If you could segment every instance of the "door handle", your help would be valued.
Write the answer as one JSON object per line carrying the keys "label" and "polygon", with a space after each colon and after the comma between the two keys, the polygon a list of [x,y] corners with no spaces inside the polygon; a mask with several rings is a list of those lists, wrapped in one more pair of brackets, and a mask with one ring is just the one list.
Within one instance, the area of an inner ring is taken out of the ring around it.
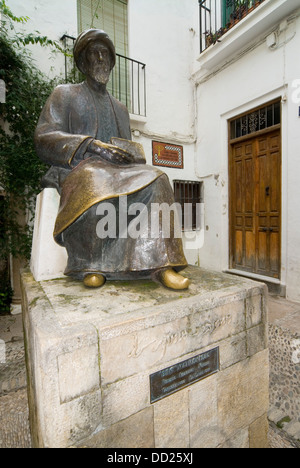
{"label": "door handle", "polygon": [[267,197],[270,196],[270,188],[268,185],[265,189],[265,192]]}

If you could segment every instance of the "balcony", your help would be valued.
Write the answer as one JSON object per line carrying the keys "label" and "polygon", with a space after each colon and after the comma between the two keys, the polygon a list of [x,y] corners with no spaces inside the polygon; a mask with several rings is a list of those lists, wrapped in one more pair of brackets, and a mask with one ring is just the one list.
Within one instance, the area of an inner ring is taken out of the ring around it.
{"label": "balcony", "polygon": [[200,53],[201,53],[213,44],[219,42],[221,37],[249,14],[262,3],[266,0],[199,0],[200,30]]}
{"label": "balcony", "polygon": [[116,64],[112,72],[110,80],[107,87],[109,92],[126,106],[130,114],[146,117],[146,65],[136,60],[117,54],[116,55]]}
{"label": "balcony", "polygon": [[246,0],[199,0],[200,28],[200,53],[194,68],[193,77],[196,83],[200,83],[212,74],[241,55],[244,51],[265,40],[270,33],[285,29],[292,21],[300,7],[299,0],[260,0],[262,1]]}
{"label": "balcony", "polygon": [[[127,108],[130,114],[146,117],[146,65],[138,61],[116,53],[116,64],[111,74],[110,80],[107,86],[108,91],[117,99],[123,103]],[[76,39],[72,36],[64,35],[61,39],[65,52],[65,82],[81,82],[84,78],[76,69],[73,58],[73,48]]]}

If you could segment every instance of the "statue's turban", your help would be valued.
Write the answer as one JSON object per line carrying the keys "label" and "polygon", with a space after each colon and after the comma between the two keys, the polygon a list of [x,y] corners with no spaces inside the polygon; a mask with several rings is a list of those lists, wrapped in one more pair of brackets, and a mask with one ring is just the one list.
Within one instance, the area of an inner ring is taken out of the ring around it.
{"label": "statue's turban", "polygon": [[111,54],[112,61],[111,70],[115,65],[116,59],[116,55],[115,48],[113,43],[106,32],[102,30],[98,29],[90,29],[81,33],[78,37],[75,43],[74,48],[74,59],[76,64],[78,68],[81,72],[85,73],[85,69],[84,65],[85,61],[85,52],[88,45],[93,42],[100,43],[104,44],[109,50]]}

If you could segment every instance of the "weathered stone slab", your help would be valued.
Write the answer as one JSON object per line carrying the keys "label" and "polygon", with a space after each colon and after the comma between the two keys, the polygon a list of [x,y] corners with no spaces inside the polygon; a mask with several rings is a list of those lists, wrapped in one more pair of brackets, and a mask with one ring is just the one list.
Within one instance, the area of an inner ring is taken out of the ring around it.
{"label": "weathered stone slab", "polygon": [[269,390],[268,359],[268,349],[257,354],[226,369],[218,375],[218,404],[219,424],[222,429],[226,441],[240,429],[247,426],[263,415],[267,414],[269,406]]}
{"label": "weathered stone slab", "polygon": [[144,410],[114,424],[107,429],[100,430],[89,438],[83,441],[82,445],[78,446],[81,448],[106,448],[110,447],[117,448],[151,448],[155,446],[154,435],[154,426],[153,407],[149,407]]}
{"label": "weathered stone slab", "polygon": [[158,402],[154,406],[155,443],[155,448],[177,448],[177,449],[189,447],[189,394],[188,389],[176,393]]}
{"label": "weathered stone slab", "polygon": [[[266,320],[265,287],[255,282],[190,266],[184,273],[193,281],[189,291],[175,292],[149,281],[121,282],[109,282],[99,290],[86,289],[81,283],[65,278],[36,282],[28,270],[22,274],[24,322],[29,380],[29,399],[33,444],[38,447],[97,446],[136,447],[134,421],[139,421],[143,447],[212,447],[236,445],[249,446],[250,428],[256,446],[255,421],[265,417],[268,409],[268,358],[266,334]],[[152,404],[150,400],[150,375],[208,351],[219,347],[220,369],[217,373]],[[145,424],[150,424],[152,436],[147,435]]]}
{"label": "weathered stone slab", "polygon": [[249,432],[249,444],[250,448],[260,449],[263,448],[267,448],[269,444],[268,439],[268,431],[269,427],[267,415],[263,415],[263,416],[259,418],[250,425]]}
{"label": "weathered stone slab", "polygon": [[191,448],[195,448],[199,447],[204,448],[217,447],[220,443],[221,432],[219,427],[218,418],[218,374],[217,374],[196,384],[190,388],[190,434]]}

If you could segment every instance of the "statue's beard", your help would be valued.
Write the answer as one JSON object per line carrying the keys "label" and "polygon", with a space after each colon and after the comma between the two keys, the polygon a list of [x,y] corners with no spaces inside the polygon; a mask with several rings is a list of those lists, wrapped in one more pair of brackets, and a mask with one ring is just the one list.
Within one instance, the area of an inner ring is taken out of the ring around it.
{"label": "statue's beard", "polygon": [[108,83],[110,75],[110,70],[108,66],[104,66],[99,67],[96,67],[94,68],[92,74],[91,72],[91,77],[97,82],[104,85]]}

